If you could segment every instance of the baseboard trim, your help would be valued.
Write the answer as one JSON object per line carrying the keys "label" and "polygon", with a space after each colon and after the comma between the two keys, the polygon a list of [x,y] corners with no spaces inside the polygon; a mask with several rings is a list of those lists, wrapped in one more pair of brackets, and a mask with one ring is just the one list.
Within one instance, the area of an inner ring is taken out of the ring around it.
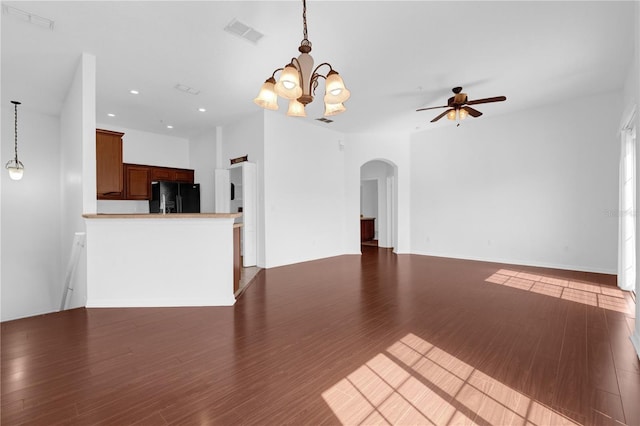
{"label": "baseboard trim", "polygon": [[190,299],[107,299],[87,300],[86,308],[124,308],[147,307],[193,307],[216,306],[234,306],[235,300],[232,294],[230,297],[222,299],[218,298],[214,300]]}
{"label": "baseboard trim", "polygon": [[475,256],[464,256],[448,254],[417,251],[413,251],[412,254],[437,257],[449,258],[494,263],[514,265],[537,267],[574,271],[575,271],[613,275],[617,275],[617,269],[609,269],[605,268],[589,267],[578,265],[571,265],[540,262],[512,259],[494,258]]}

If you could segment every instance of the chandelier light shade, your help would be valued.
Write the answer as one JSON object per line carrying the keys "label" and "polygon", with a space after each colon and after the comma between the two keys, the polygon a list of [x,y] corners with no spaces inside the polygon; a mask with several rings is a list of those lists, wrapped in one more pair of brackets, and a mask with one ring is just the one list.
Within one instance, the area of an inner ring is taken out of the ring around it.
{"label": "chandelier light shade", "polygon": [[258,96],[254,100],[255,103],[262,107],[266,109],[273,110],[278,110],[277,97],[275,90],[276,79],[273,76],[265,81],[261,88]]}
{"label": "chandelier light shade", "polygon": [[17,142],[18,138],[17,115],[17,106],[21,104],[20,102],[16,101],[11,101],[12,104],[14,104],[14,135],[15,133],[14,142],[14,158],[6,163],[5,168],[8,170],[10,178],[13,180],[18,180],[22,179],[24,172],[24,167],[22,163],[18,159]]}
{"label": "chandelier light shade", "polygon": [[291,99],[289,102],[289,106],[287,114],[289,116],[302,117],[306,117],[305,106],[296,99]]}
{"label": "chandelier light shade", "polygon": [[[338,72],[334,70],[330,64],[325,62],[314,68],[314,61],[310,54],[311,50],[311,43],[308,39],[306,16],[306,0],[303,0],[303,39],[298,49],[301,54],[296,58],[292,58],[290,63],[284,67],[276,69],[271,76],[262,86],[258,95],[254,100],[256,104],[266,109],[278,110],[277,100],[279,96],[289,100],[288,116],[306,117],[305,106],[313,101],[317,87],[321,78],[325,79],[325,116],[335,115],[346,110],[343,103],[349,99],[350,94]],[[320,70],[323,66],[329,68],[325,76]],[[280,72],[277,82],[274,76]]]}

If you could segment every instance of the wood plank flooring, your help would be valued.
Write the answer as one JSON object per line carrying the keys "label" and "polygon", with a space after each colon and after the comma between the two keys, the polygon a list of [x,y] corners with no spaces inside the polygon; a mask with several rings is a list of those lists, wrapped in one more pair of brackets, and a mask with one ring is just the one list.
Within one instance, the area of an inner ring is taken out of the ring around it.
{"label": "wood plank flooring", "polygon": [[640,363],[629,340],[633,320],[633,301],[628,293],[618,291],[613,276],[412,255],[394,255],[390,250],[363,246],[363,256],[342,256],[261,271],[233,307],[109,309],[81,309],[1,323],[1,425],[113,425],[360,424],[595,425],[640,425]]}

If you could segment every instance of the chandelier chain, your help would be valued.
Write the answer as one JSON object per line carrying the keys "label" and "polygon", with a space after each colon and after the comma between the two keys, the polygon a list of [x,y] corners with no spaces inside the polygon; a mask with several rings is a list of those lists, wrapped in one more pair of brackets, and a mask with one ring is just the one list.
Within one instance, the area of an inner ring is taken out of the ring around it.
{"label": "chandelier chain", "polygon": [[307,40],[308,42],[307,22],[306,19],[306,0],[303,0],[303,40]]}

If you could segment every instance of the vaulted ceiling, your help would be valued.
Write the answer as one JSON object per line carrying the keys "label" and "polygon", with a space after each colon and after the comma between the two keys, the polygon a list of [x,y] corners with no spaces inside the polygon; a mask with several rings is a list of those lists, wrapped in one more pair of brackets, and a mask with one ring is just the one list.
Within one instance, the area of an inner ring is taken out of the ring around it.
{"label": "vaulted ceiling", "polygon": [[[352,94],[345,113],[334,117],[330,125],[313,120],[322,116],[323,82],[318,89],[318,99],[307,107],[308,121],[343,132],[379,131],[410,132],[435,126],[428,122],[436,113],[414,111],[419,107],[445,104],[453,86],[463,86],[470,99],[506,95],[507,102],[477,106],[487,116],[512,112],[622,88],[633,57],[634,35],[634,2],[590,1],[585,2],[383,1],[307,1],[308,34],[316,64],[328,61],[343,77]],[[97,122],[184,137],[192,136],[259,110],[252,101],[265,79],[296,55],[302,36],[302,1],[67,1],[10,1],[2,3],[2,111],[7,111],[11,99],[23,101],[23,108],[58,115],[81,52],[95,54],[97,65]],[[265,35],[256,45],[222,30],[235,18]],[[12,8],[54,21],[53,31],[36,18],[30,23]],[[199,91],[197,96],[174,89],[178,83]],[[286,113],[286,103],[281,99],[278,114]],[[137,96],[129,93],[132,88],[140,92]]]}

